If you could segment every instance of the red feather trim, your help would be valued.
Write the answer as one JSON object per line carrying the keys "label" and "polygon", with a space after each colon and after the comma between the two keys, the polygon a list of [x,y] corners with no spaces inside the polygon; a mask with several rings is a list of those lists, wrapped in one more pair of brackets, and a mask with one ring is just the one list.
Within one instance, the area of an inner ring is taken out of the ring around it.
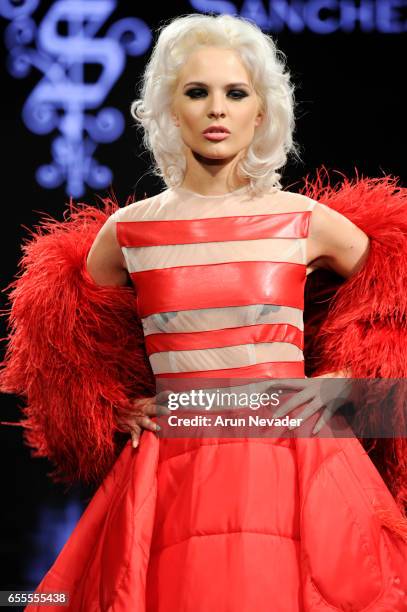
{"label": "red feather trim", "polygon": [[[340,185],[332,186],[326,169],[322,166],[313,182],[305,179],[304,195],[323,203],[347,217],[370,237],[370,249],[367,259],[359,271],[346,280],[325,270],[313,272],[307,279],[305,297],[305,360],[313,376],[350,367],[354,378],[380,378],[401,379],[407,377],[407,189],[398,186],[398,177],[358,178],[352,181],[345,177]],[[361,439],[361,443],[372,453],[372,457],[401,510],[406,513],[407,507],[407,439],[401,438]],[[352,397],[357,417],[355,424],[359,432],[373,425],[378,416],[376,411],[369,411],[369,406],[377,406],[381,397],[388,397],[390,388],[394,386],[392,417],[395,431],[406,431],[406,398],[403,381],[384,381],[382,385],[373,384],[370,394],[359,396],[357,384]]]}
{"label": "red feather trim", "polygon": [[[86,271],[86,257],[97,233],[109,215],[117,209],[117,204],[106,198],[103,211],[88,205],[70,205],[70,218],[61,222],[50,218],[23,249],[24,255],[20,263],[23,273],[12,285],[9,341],[0,379],[1,390],[24,395],[27,401],[24,424],[26,442],[35,449],[35,456],[47,457],[57,466],[52,475],[55,480],[70,482],[80,479],[86,482],[100,482],[113,464],[122,445],[115,436],[119,431],[115,418],[126,405],[128,398],[153,395],[155,391],[154,378],[146,356],[141,323],[136,315],[134,289],[130,287],[102,287],[95,284]],[[307,277],[305,297],[305,359],[308,375],[317,375],[349,367],[355,378],[405,378],[407,373],[405,348],[407,307],[407,190],[397,186],[397,179],[389,176],[376,179],[358,178],[353,183],[347,179],[338,187],[331,187],[326,169],[322,168],[311,183],[306,177],[303,192],[311,198],[322,202],[346,216],[370,236],[372,245],[362,270],[346,280],[326,270],[317,270]],[[407,444],[405,438],[363,440],[400,508],[404,509],[407,499]],[[369,400],[359,400],[361,419],[369,422]],[[397,419],[405,419],[401,397],[395,399]],[[329,183],[323,184],[323,172]]]}
{"label": "red feather trim", "polygon": [[77,480],[99,484],[108,472],[128,437],[121,433],[115,419],[128,404],[128,398],[154,395],[155,383],[145,352],[142,328],[135,309],[135,293],[132,287],[98,286],[87,272],[86,257],[97,233],[107,219],[119,206],[107,197],[103,202],[103,210],[84,204],[69,204],[69,217],[60,222],[53,218],[43,221],[24,246],[19,275],[4,291],[10,291],[11,308],[4,312],[9,318],[8,346],[0,375],[0,391],[22,395],[28,404],[23,410],[24,440],[34,449],[33,456],[49,458],[56,468],[50,475],[55,482],[71,483]]}

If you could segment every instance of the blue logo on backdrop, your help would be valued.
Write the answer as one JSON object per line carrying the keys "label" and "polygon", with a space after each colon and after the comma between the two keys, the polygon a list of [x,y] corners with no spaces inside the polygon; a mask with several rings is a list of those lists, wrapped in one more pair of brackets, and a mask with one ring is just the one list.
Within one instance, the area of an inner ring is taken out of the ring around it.
{"label": "blue logo on backdrop", "polygon": [[254,22],[266,32],[279,32],[285,29],[294,33],[298,33],[308,30],[317,34],[325,35],[337,32],[352,32],[358,29],[363,32],[375,32],[390,34],[402,33],[407,31],[407,0],[268,0],[244,0],[240,9],[227,0],[190,0],[190,5],[198,12],[207,13],[239,15]]}
{"label": "blue logo on backdrop", "polygon": [[[124,70],[126,55],[137,56],[145,54],[151,46],[152,32],[145,22],[135,17],[121,19],[109,27],[102,37],[95,36],[116,8],[116,0],[56,0],[38,25],[32,16],[41,0],[0,0],[0,15],[10,21],[5,32],[5,43],[9,52],[7,67],[12,76],[23,79],[34,68],[44,75],[31,92],[22,109],[23,120],[28,128],[37,134],[58,133],[51,144],[52,160],[37,168],[36,175],[39,185],[49,189],[65,184],[67,193],[77,198],[84,194],[86,184],[95,190],[107,187],[112,182],[112,172],[107,166],[100,164],[94,156],[98,143],[107,143],[118,139],[124,128],[123,114],[115,108],[103,106],[105,100]],[[198,12],[217,14],[238,14],[253,21],[266,32],[279,32],[285,29],[295,34],[308,30],[320,35],[355,31],[394,34],[407,32],[407,0],[268,0],[243,0],[240,10],[229,0],[190,0],[190,6]],[[86,70],[97,66],[99,76],[91,82],[86,78]]]}
{"label": "blue logo on backdrop", "polygon": [[[103,107],[103,103],[124,70],[126,54],[132,56],[143,55],[150,47],[152,38],[150,28],[139,18],[124,18],[111,25],[102,38],[95,35],[117,6],[115,0],[95,0],[88,2],[73,0],[61,0],[54,2],[42,20],[37,26],[32,15],[39,5],[39,0],[26,0],[16,4],[9,0],[0,0],[0,14],[10,21],[5,32],[5,42],[9,52],[7,67],[12,76],[23,79],[34,67],[44,76],[34,87],[23,107],[22,114],[26,126],[37,135],[58,132],[51,145],[52,161],[37,168],[36,177],[39,184],[48,189],[55,188],[66,183],[66,192],[74,197],[80,197],[85,191],[85,184],[95,189],[104,188],[112,182],[111,169],[99,163],[94,156],[97,144],[112,142],[122,134],[124,127],[124,119],[121,111],[111,107]],[[87,83],[84,70],[95,66],[98,73],[97,79]],[[63,34],[59,31],[64,25],[66,30]]]}

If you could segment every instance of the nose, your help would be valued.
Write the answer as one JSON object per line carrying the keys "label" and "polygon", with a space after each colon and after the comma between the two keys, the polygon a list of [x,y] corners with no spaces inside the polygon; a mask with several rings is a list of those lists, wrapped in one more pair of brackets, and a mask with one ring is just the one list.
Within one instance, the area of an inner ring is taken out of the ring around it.
{"label": "nose", "polygon": [[225,115],[224,111],[217,110],[213,110],[208,113],[208,117],[213,118],[213,117],[217,118],[221,117],[225,117]]}
{"label": "nose", "polygon": [[209,108],[208,117],[213,118],[225,117],[225,112],[223,108],[223,104],[222,97],[221,95],[219,96],[212,96],[209,100]]}

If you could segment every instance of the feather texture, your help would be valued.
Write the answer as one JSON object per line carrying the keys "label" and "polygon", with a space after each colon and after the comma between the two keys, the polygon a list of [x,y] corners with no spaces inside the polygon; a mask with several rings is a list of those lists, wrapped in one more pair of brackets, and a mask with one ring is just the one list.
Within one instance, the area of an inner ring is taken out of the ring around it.
{"label": "feather texture", "polygon": [[[358,432],[368,431],[372,426],[377,431],[382,419],[391,419],[394,432],[406,432],[406,402],[405,383],[402,379],[407,377],[407,189],[400,186],[397,177],[366,178],[357,176],[353,181],[345,177],[342,183],[333,186],[328,171],[323,167],[318,170],[314,180],[306,179],[302,193],[334,209],[348,218],[370,237],[370,250],[362,268],[346,280],[326,270],[317,270],[307,278],[305,296],[305,356],[312,376],[350,367],[354,379],[379,378],[395,380],[375,381],[367,394],[365,385],[354,384],[352,398],[356,411],[355,427]],[[397,436],[390,438],[361,438],[361,443],[372,454],[372,458],[402,511],[407,511],[407,438]],[[383,415],[376,409],[385,398],[387,407],[391,399],[392,411]]]}
{"label": "feather texture", "polygon": [[47,457],[56,467],[50,474],[54,481],[69,483],[79,480],[100,485],[128,437],[120,431],[115,418],[127,408],[129,399],[154,394],[154,379],[144,349],[142,327],[136,314],[134,289],[129,286],[118,287],[97,285],[87,271],[86,258],[97,233],[107,219],[118,207],[114,199],[104,198],[102,209],[89,205],[70,203],[68,213],[62,222],[47,215],[25,243],[17,277],[4,291],[8,291],[11,307],[1,314],[8,317],[8,344],[0,375],[0,390],[24,397],[26,404],[23,410],[24,439],[34,449],[33,456]]}
{"label": "feather texture", "polygon": [[[8,288],[11,307],[2,314],[8,318],[9,331],[5,357],[0,374],[0,390],[23,396],[26,404],[21,422],[27,444],[34,449],[34,456],[48,457],[56,468],[50,475],[54,480],[68,483],[78,480],[99,484],[112,466],[126,439],[115,421],[131,398],[155,395],[155,382],[145,351],[141,323],[136,314],[134,289],[130,287],[102,287],[93,282],[86,269],[86,257],[99,229],[118,206],[114,197],[102,199],[103,207],[70,203],[65,220],[45,219],[23,246],[23,256],[20,262],[21,272]],[[407,378],[407,359],[405,351],[407,308],[407,192],[393,177],[346,179],[332,187],[328,171],[322,166],[313,180],[306,177],[302,193],[340,212],[361,228],[371,239],[370,250],[362,269],[346,280],[331,271],[319,269],[308,276],[305,288],[305,361],[307,377],[350,367],[354,378]],[[400,508],[405,512],[407,501],[407,444],[405,438],[379,439],[361,438],[361,442],[367,449]],[[361,427],[369,425],[378,413],[368,409],[384,391],[376,386],[371,397],[353,395]],[[394,418],[398,425],[405,423],[405,402],[398,385],[394,394]],[[382,507],[381,515],[391,528],[393,518]],[[386,394],[392,381],[386,381]]]}

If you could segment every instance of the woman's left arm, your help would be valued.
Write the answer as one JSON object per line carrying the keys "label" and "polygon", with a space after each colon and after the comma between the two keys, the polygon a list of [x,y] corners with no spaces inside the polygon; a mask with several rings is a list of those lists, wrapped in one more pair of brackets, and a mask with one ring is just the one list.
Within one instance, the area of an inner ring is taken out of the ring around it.
{"label": "woman's left arm", "polygon": [[[310,252],[312,256],[312,264],[317,267],[329,269],[346,278],[350,277],[361,269],[367,258],[370,246],[370,239],[362,230],[345,216],[323,204],[316,201],[311,218],[309,232]],[[330,388],[331,398],[325,388],[323,401],[321,391],[323,382],[316,379],[333,378],[352,378],[352,370],[348,368],[328,372],[309,378],[303,381],[299,380],[292,385],[298,389],[298,393],[285,403],[284,407],[275,413],[275,417],[284,416],[304,402],[308,402],[307,407],[296,417],[307,419],[320,409],[325,408],[319,420],[316,424],[313,433],[317,433],[330,418],[338,406],[337,398],[338,388],[345,399],[350,388],[349,383],[343,381],[343,386]]]}
{"label": "woman's left arm", "polygon": [[[318,267],[330,269],[347,279],[361,269],[367,258],[370,246],[370,240],[367,234],[345,216],[322,203],[316,202],[311,216],[309,232],[309,239],[314,257],[314,262],[318,261]],[[352,371],[348,368],[326,373],[320,376],[326,378],[352,378]]]}
{"label": "woman's left arm", "polygon": [[317,261],[317,266],[331,270],[347,279],[361,269],[369,253],[370,240],[366,233],[345,216],[335,210],[320,202],[316,202],[311,217],[308,238],[313,258],[313,263]]}

